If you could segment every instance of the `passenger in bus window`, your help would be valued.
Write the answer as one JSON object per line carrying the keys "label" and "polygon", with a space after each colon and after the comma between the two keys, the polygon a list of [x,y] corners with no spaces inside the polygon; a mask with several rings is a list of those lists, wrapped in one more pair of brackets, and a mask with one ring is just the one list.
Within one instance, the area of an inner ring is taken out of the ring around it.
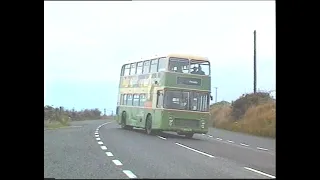
{"label": "passenger in bus window", "polygon": [[205,75],[204,71],[202,71],[202,69],[200,65],[199,64],[197,74],[201,75]]}
{"label": "passenger in bus window", "polygon": [[190,69],[194,70],[189,73],[193,74],[197,74],[197,67],[194,66],[194,67]]}

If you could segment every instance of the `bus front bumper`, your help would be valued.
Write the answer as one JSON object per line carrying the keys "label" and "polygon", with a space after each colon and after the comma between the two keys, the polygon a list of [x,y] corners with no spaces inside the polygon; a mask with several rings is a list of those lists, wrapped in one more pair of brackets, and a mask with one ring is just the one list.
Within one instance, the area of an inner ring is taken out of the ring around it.
{"label": "bus front bumper", "polygon": [[183,128],[172,127],[168,128],[162,130],[164,131],[168,131],[175,132],[183,134],[189,133],[200,134],[206,134],[208,133],[208,129],[197,129],[187,128]]}

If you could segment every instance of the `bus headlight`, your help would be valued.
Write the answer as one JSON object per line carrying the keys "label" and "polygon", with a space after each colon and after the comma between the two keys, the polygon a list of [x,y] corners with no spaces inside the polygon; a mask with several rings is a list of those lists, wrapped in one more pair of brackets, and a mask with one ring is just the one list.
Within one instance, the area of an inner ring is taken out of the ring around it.
{"label": "bus headlight", "polygon": [[170,115],[168,119],[169,119],[169,126],[172,126],[173,124],[173,119]]}
{"label": "bus headlight", "polygon": [[205,127],[205,121],[203,119],[201,122],[201,128],[204,129]]}

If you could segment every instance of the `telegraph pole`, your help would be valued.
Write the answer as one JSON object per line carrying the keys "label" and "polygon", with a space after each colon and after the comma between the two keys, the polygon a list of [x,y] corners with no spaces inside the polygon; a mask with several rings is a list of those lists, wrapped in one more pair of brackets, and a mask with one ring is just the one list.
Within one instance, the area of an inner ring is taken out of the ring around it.
{"label": "telegraph pole", "polygon": [[256,30],[254,30],[254,84],[253,82],[254,87],[253,89],[254,91],[254,95],[256,92],[257,78],[256,63]]}
{"label": "telegraph pole", "polygon": [[216,89],[215,92],[215,103],[217,103],[217,91],[218,87],[213,87]]}
{"label": "telegraph pole", "polygon": [[106,109],[104,107],[104,116],[106,116]]}

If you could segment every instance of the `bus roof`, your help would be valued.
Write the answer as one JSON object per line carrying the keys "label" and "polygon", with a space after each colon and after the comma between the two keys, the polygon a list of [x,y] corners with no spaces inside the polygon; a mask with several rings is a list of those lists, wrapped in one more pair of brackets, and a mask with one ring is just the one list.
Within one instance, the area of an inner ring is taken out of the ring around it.
{"label": "bus roof", "polygon": [[208,61],[210,60],[206,57],[193,55],[186,54],[182,54],[172,53],[171,54],[159,55],[152,56],[147,58],[143,58],[140,60],[130,60],[125,64],[129,63],[133,63],[147,60],[152,59],[163,57],[172,57],[181,58],[192,59],[197,60]]}

